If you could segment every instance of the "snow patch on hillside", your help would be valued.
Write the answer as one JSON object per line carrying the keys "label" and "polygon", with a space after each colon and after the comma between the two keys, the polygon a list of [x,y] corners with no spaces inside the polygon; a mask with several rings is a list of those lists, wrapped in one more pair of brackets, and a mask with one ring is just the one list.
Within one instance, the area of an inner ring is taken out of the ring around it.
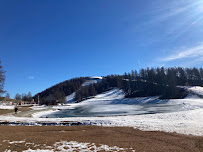
{"label": "snow patch on hillside", "polygon": [[203,95],[203,87],[199,86],[179,86],[177,87],[183,88],[189,91],[190,92],[191,92],[198,95]]}
{"label": "snow patch on hillside", "polygon": [[158,96],[148,97],[129,98],[125,98],[125,95],[124,91],[117,88],[115,88],[111,90],[97,95],[93,98],[86,100],[85,100],[78,104],[106,104],[129,104],[152,103],[164,103],[169,101],[167,100],[160,100]]}
{"label": "snow patch on hillside", "polygon": [[194,87],[189,87],[188,90],[193,92],[194,93],[201,95],[203,95],[203,87],[197,86],[192,86]]}
{"label": "snow patch on hillside", "polygon": [[66,96],[66,103],[70,103],[74,102],[75,94],[75,92],[71,94],[72,95]]}
{"label": "snow patch on hillside", "polygon": [[107,103],[111,102],[115,100],[117,100],[124,99],[125,95],[123,91],[116,88],[114,89],[113,89],[109,91],[105,92],[101,94],[96,95],[94,98],[86,100],[83,101],[82,104],[95,103],[105,103],[103,102]]}

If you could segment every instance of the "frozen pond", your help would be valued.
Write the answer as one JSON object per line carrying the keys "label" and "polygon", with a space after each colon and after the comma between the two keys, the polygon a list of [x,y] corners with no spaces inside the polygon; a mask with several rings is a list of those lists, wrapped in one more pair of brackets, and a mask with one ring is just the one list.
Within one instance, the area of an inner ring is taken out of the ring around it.
{"label": "frozen pond", "polygon": [[130,115],[150,114],[160,113],[164,113],[180,111],[182,110],[182,105],[174,104],[162,103],[156,104],[158,103],[153,103],[149,104],[150,103],[146,104],[95,104],[81,105],[76,107],[72,109],[67,109],[61,110],[52,114],[48,115],[48,117],[53,118],[73,117],[87,117],[106,116],[111,116]]}

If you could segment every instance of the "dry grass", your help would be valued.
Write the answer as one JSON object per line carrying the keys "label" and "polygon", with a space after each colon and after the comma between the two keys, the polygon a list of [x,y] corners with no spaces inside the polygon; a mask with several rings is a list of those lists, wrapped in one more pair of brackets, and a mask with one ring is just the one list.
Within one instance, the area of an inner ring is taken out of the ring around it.
{"label": "dry grass", "polygon": [[0,109],[0,115],[9,114],[7,113],[11,113],[15,110],[2,109]]}
{"label": "dry grass", "polygon": [[[0,109],[0,115],[13,114],[14,114],[14,109]],[[28,107],[22,106],[23,107],[20,106],[18,107],[19,111],[18,109],[18,114],[16,116],[20,115],[20,114],[31,110],[29,106]]]}
{"label": "dry grass", "polygon": [[23,106],[22,107],[18,107],[20,112],[26,112],[31,110],[30,107],[31,106],[25,106],[27,107]]}
{"label": "dry grass", "polygon": [[[102,144],[112,146],[116,146],[124,148],[132,148],[136,150],[136,152],[150,151],[151,152],[187,152],[199,152],[203,151],[203,137],[194,137],[182,135],[172,134],[161,132],[145,132],[126,127],[108,127],[86,126],[0,126],[0,151],[4,151],[5,149],[9,149],[13,151],[20,151],[25,150],[29,148],[33,149],[40,148],[44,148],[43,144],[52,145],[56,142],[61,141],[76,141],[81,142],[96,143],[97,145]],[[3,140],[16,141],[21,141],[25,140],[27,142],[16,144],[10,144]],[[34,143],[34,145],[29,145],[25,145],[25,143],[29,143]],[[39,146],[34,147],[35,144]]]}

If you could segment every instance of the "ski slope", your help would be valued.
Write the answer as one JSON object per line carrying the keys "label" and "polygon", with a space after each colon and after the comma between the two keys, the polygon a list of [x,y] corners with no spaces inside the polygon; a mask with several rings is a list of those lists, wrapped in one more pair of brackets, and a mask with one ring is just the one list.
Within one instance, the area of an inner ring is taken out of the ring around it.
{"label": "ski slope", "polygon": [[[82,87],[83,87],[97,83],[101,81],[102,79],[102,77],[90,77],[90,80],[86,80],[82,85]],[[66,97],[66,103],[70,103],[75,102],[74,100],[76,92],[73,92],[73,93],[67,96]]]}

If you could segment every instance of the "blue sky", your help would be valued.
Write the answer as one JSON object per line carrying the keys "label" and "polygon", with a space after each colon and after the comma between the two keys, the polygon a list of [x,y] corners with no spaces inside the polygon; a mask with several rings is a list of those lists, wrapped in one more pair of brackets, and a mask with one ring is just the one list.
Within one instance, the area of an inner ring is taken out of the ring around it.
{"label": "blue sky", "polygon": [[176,66],[189,67],[201,67],[203,60],[203,0],[127,0],[81,0],[75,1],[59,0],[9,0],[0,0],[0,59],[6,73],[5,89],[13,98],[16,93],[26,93],[30,90],[33,95],[55,84],[71,78],[82,76],[98,76],[112,74],[122,74],[131,70],[149,67],[159,67],[164,65],[166,67]]}

